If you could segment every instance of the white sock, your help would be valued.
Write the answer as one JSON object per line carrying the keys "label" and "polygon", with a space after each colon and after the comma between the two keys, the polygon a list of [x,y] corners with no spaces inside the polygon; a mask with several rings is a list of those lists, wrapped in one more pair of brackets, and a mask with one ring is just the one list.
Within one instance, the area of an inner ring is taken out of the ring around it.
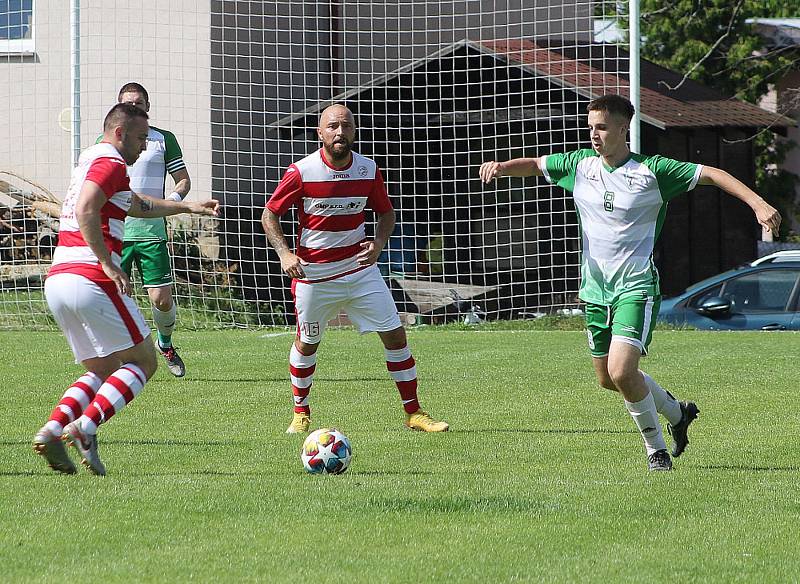
{"label": "white sock", "polygon": [[625,406],[633,419],[643,438],[648,456],[658,450],[666,449],[666,445],[652,394],[649,393],[643,400],[631,403],[625,400]]}
{"label": "white sock", "polygon": [[161,311],[153,305],[152,307],[153,319],[159,335],[159,339],[171,343],[171,336],[174,330],[176,323],[176,305],[174,301],[170,309],[166,311]]}
{"label": "white sock", "polygon": [[667,391],[660,386],[653,378],[643,371],[640,371],[649,390],[654,399],[656,410],[668,420],[673,425],[678,424],[682,418],[682,413],[679,402]]}

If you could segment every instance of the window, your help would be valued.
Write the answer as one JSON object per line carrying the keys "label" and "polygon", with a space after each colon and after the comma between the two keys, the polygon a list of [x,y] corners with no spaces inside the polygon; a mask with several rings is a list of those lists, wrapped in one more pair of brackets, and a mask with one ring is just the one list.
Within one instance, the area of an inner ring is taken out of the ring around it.
{"label": "window", "polygon": [[0,0],[0,53],[30,54],[34,52],[33,17],[33,0]]}
{"label": "window", "polygon": [[786,312],[792,293],[795,289],[800,272],[788,269],[784,270],[772,269],[746,275],[726,282],[723,288],[721,296],[731,301],[733,312],[744,313],[775,312]]}
{"label": "window", "polygon": [[696,308],[700,306],[709,299],[713,297],[719,297],[721,294],[722,284],[719,284],[711,288],[703,291],[703,292],[691,298],[687,305],[690,308]]}

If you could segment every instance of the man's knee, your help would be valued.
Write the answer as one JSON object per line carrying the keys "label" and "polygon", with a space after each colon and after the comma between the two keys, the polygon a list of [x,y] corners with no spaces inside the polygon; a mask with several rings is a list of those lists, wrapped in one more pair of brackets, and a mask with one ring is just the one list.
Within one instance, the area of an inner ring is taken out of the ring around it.
{"label": "man's knee", "polygon": [[626,362],[616,362],[618,363],[609,364],[609,377],[615,388],[626,387],[633,383],[639,374],[638,367],[632,366]]}
{"label": "man's knee", "polygon": [[[142,370],[145,374],[148,381],[154,375],[157,369],[158,363],[155,350],[153,347],[151,342],[146,341],[147,349],[143,348],[140,359],[138,359],[136,363]],[[142,343],[144,346],[145,342]]]}
{"label": "man's knee", "polygon": [[302,354],[306,356],[310,356],[316,353],[320,343],[315,343],[313,344],[304,342],[298,338],[294,344],[296,349]]}
{"label": "man's knee", "polygon": [[390,331],[378,333],[386,349],[395,350],[404,348],[407,344],[407,339],[405,329],[401,326]]}
{"label": "man's knee", "polygon": [[152,288],[149,291],[149,295],[151,303],[158,311],[165,312],[170,311],[174,303],[171,291],[171,287],[165,286],[166,287]]}
{"label": "man's knee", "polygon": [[602,388],[613,391],[619,391],[608,373],[602,374],[599,373],[596,375],[598,383]]}

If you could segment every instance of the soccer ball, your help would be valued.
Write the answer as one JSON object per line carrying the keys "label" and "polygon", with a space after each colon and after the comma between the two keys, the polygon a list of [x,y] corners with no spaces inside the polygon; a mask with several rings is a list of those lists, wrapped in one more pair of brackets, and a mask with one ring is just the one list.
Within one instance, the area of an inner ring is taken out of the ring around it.
{"label": "soccer ball", "polygon": [[307,436],[303,444],[301,454],[301,459],[306,471],[313,474],[340,474],[346,471],[351,461],[352,453],[350,442],[344,434],[335,428],[316,430]]}

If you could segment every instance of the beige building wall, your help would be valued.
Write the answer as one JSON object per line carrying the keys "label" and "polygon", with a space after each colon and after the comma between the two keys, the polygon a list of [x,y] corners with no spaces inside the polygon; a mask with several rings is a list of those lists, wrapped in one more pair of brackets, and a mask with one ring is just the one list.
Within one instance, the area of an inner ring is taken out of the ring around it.
{"label": "beige building wall", "polygon": [[[210,93],[210,24],[209,3],[192,0],[145,0],[132,4],[102,0],[81,0],[81,147],[89,147],[101,132],[103,116],[116,101],[118,88],[127,81],[137,81],[149,89],[151,104],[151,123],[175,133],[183,150],[183,155],[193,181],[192,197],[209,197],[211,182]],[[0,172],[12,172],[44,187],[61,199],[67,187],[72,164],[70,125],[71,84],[70,77],[70,0],[36,0],[34,4],[34,31],[35,53],[31,56],[0,56],[0,162]]]}

